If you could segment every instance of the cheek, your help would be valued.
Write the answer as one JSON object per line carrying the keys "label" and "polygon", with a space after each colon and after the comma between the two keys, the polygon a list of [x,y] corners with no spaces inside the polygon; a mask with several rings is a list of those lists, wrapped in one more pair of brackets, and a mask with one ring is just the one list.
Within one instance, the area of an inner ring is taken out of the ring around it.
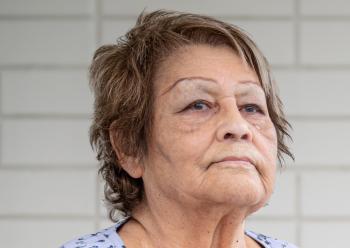
{"label": "cheek", "polygon": [[261,156],[262,160],[258,169],[259,171],[261,182],[263,183],[267,198],[272,194],[274,187],[275,183],[275,179],[277,158],[277,137],[275,129],[273,125],[265,129],[256,130],[253,141],[255,145]]}
{"label": "cheek", "polygon": [[261,141],[268,150],[272,156],[276,157],[277,155],[277,135],[276,130],[274,125],[270,119],[269,119],[265,121],[257,124],[258,128],[259,137],[261,138]]}
{"label": "cheek", "polygon": [[274,172],[276,168],[277,156],[277,136],[276,131],[274,126],[271,121],[271,124],[266,124],[262,127],[254,129],[256,130],[256,134],[254,136],[254,142],[257,148],[261,154],[265,161],[264,164],[264,170]]}
{"label": "cheek", "polygon": [[270,146],[271,154],[271,159],[275,161],[277,160],[277,147],[278,149],[277,135],[275,127],[272,124],[272,126],[267,133],[266,136],[265,135],[269,148]]}
{"label": "cheek", "polygon": [[161,150],[162,154],[167,155],[167,161],[174,163],[178,163],[180,161],[186,161],[186,163],[198,161],[203,155],[208,148],[210,144],[210,137],[209,130],[202,130],[205,128],[202,126],[194,125],[187,125],[181,120],[164,115],[159,115],[155,120],[155,127],[154,125],[155,134],[153,138],[153,144],[157,150]]}

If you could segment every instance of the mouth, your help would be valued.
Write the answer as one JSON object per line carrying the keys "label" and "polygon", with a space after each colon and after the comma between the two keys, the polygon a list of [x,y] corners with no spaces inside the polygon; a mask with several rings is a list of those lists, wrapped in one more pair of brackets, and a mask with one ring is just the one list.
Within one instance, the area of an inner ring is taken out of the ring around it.
{"label": "mouth", "polygon": [[214,162],[210,165],[214,165],[228,167],[235,167],[233,168],[239,167],[250,168],[255,167],[253,162],[250,158],[246,157],[238,157],[230,156]]}

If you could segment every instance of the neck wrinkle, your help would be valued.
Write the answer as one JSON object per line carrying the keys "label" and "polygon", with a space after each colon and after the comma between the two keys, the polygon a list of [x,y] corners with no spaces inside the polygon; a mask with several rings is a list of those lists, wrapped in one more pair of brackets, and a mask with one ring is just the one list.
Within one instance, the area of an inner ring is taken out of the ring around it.
{"label": "neck wrinkle", "polygon": [[175,202],[166,207],[154,205],[150,206],[145,201],[133,210],[132,216],[142,228],[148,240],[145,247],[166,248],[190,248],[194,247],[209,248],[246,248],[245,234],[244,231],[246,212],[232,210],[225,213],[221,210],[200,210],[179,208]]}

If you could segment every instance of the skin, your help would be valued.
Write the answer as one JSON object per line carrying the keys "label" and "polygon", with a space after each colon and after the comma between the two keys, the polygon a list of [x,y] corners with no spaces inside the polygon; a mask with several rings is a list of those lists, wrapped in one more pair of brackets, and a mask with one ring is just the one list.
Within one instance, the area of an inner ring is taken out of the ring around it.
{"label": "skin", "polygon": [[[261,247],[244,234],[244,226],[246,217],[263,206],[271,195],[274,186],[277,154],[277,140],[276,131],[268,113],[265,96],[256,74],[239,58],[231,48],[225,46],[213,47],[206,45],[191,45],[180,49],[169,56],[158,68],[154,82],[155,97],[153,134],[149,144],[149,153],[143,161],[128,157],[121,165],[131,176],[137,178],[142,177],[145,189],[145,199],[134,209],[131,219],[118,231],[127,247],[223,247]],[[249,158],[250,162],[244,161],[221,161],[228,156]]]}

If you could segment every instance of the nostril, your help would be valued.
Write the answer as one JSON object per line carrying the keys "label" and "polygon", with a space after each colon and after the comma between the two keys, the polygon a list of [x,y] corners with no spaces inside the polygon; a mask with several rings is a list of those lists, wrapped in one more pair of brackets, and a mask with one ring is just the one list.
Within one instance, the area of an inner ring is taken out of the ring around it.
{"label": "nostril", "polygon": [[[236,136],[234,134],[230,133],[227,133],[224,135],[224,139],[234,139]],[[241,136],[240,139],[246,140],[249,139],[249,135],[247,134],[245,134]]]}
{"label": "nostril", "polygon": [[245,140],[249,139],[249,135],[248,134],[244,134],[242,137],[243,140]]}
{"label": "nostril", "polygon": [[224,139],[231,139],[235,136],[231,133],[227,133],[224,135]]}

